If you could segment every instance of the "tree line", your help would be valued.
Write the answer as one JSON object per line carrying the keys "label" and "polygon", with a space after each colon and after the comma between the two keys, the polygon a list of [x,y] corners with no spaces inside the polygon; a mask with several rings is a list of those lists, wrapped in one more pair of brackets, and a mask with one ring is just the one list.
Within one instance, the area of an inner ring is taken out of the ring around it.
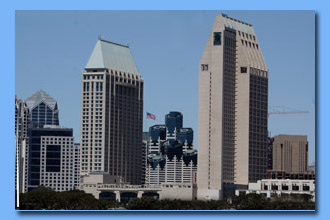
{"label": "tree line", "polygon": [[219,201],[205,201],[195,200],[191,201],[173,200],[157,200],[152,197],[147,197],[132,199],[128,202],[120,202],[109,199],[104,199],[98,200],[92,195],[79,190],[75,190],[60,192],[56,192],[48,188],[40,187],[29,192],[20,194],[20,207],[15,209],[24,210],[116,210],[120,209],[139,210],[315,210],[315,203],[311,201],[311,196],[306,194],[302,195],[284,195],[270,199],[258,194],[251,194],[236,196],[230,199]]}

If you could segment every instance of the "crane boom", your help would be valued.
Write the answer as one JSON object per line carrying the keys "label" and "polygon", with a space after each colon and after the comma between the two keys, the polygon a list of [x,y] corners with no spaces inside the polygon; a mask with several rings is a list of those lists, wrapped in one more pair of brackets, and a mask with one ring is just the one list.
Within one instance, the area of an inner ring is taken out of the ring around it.
{"label": "crane boom", "polygon": [[268,115],[275,114],[298,114],[309,113],[309,111],[275,111],[273,112],[268,112]]}
{"label": "crane boom", "polygon": [[[283,106],[270,106],[268,107],[274,109],[274,111],[268,112],[268,116],[274,114],[298,114],[309,113],[309,111],[304,111],[290,108]],[[281,110],[278,110],[279,109]]]}

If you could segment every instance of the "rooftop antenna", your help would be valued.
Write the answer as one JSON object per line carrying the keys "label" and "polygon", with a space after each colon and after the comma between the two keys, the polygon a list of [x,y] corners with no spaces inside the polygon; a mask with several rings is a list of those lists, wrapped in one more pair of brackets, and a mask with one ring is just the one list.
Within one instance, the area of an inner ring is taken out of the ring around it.
{"label": "rooftop antenna", "polygon": [[98,36],[98,40],[102,40],[100,33]]}

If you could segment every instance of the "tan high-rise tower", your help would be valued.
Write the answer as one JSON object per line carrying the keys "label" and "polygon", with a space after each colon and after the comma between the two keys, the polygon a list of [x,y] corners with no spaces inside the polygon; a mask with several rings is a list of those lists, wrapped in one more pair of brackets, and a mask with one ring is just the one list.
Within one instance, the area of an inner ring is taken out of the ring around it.
{"label": "tan high-rise tower", "polygon": [[81,127],[81,169],[82,183],[90,182],[97,183],[120,183],[141,184],[141,172],[142,160],[141,155],[143,108],[143,81],[137,69],[135,62],[128,46],[115,43],[99,39],[96,44],[87,64],[82,74]]}
{"label": "tan high-rise tower", "polygon": [[197,175],[198,193],[198,199],[205,200],[216,199],[223,199],[223,184],[231,184],[246,185],[250,182],[254,182],[266,176],[267,162],[267,118],[268,96],[268,70],[264,60],[252,25],[237,20],[222,14],[217,16],[200,62],[199,79],[198,139],[198,171]]}

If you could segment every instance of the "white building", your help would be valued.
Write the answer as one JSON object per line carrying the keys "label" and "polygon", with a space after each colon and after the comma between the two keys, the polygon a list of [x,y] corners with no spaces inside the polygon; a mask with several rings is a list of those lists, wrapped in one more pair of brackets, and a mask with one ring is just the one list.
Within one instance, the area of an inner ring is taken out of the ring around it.
{"label": "white building", "polygon": [[150,135],[148,143],[148,155],[146,173],[146,185],[159,185],[163,183],[194,183],[194,176],[197,171],[197,151],[193,149],[193,130],[190,128],[183,128],[183,115],[179,112],[171,112],[165,116],[165,125],[155,125],[150,128],[149,133]]}
{"label": "white building", "polygon": [[223,198],[223,184],[248,185],[249,182],[253,182],[266,177],[267,161],[267,141],[268,75],[268,69],[264,61],[253,26],[244,22],[231,18],[226,15],[222,14],[217,16],[208,39],[204,52],[200,61],[199,80],[198,134],[198,171],[197,175],[198,199],[203,200],[218,200]]}
{"label": "white building", "polygon": [[288,179],[284,180],[268,179],[265,179],[257,181],[257,183],[249,183],[248,188],[248,190],[241,190],[239,189],[235,191],[235,193],[238,197],[240,194],[247,194],[252,193],[261,194],[267,196],[267,198],[270,198],[275,196],[280,196],[284,194],[307,194],[312,196],[312,201],[316,202],[315,201],[315,180],[292,180]]}
{"label": "white building", "polygon": [[196,184],[190,183],[163,183],[160,185],[134,185],[118,184],[84,183],[82,188],[85,192],[93,195],[97,199],[101,199],[105,198],[120,201],[122,201],[123,197],[127,197],[127,193],[131,199],[138,198],[146,197],[147,196],[162,200],[165,199],[172,200],[177,199],[189,201],[197,199],[197,189]]}
{"label": "white building", "polygon": [[[29,156],[28,147],[28,126],[30,118],[29,119],[30,114],[28,106],[23,101],[19,99],[15,96],[15,188],[17,193],[23,193],[27,191],[28,171],[28,154]],[[16,186],[19,185],[19,187]]]}

